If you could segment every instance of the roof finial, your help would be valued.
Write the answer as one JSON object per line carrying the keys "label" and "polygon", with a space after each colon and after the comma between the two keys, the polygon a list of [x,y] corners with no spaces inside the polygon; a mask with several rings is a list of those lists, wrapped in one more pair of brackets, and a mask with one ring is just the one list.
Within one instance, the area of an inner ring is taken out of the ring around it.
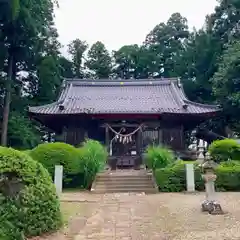
{"label": "roof finial", "polygon": [[180,89],[181,87],[181,81],[179,77],[177,79],[177,84]]}

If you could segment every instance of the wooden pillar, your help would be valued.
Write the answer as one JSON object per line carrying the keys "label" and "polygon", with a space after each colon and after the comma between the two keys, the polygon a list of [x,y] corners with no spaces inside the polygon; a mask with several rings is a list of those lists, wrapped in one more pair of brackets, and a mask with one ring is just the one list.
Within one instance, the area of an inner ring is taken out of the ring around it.
{"label": "wooden pillar", "polygon": [[138,169],[139,169],[141,164],[142,164],[142,153],[143,149],[141,148],[143,148],[142,143],[143,142],[142,139],[142,129],[140,129],[137,133],[137,154],[139,157],[134,161],[138,161],[135,164],[135,168]]}
{"label": "wooden pillar", "polygon": [[184,133],[184,129],[183,125],[181,125],[180,130],[180,148],[181,150],[185,150],[185,146]]}
{"label": "wooden pillar", "polygon": [[109,140],[110,142],[109,137],[109,129],[108,125],[105,125],[105,144],[107,148],[108,153],[109,151],[109,145],[110,143]]}
{"label": "wooden pillar", "polygon": [[140,129],[137,133],[136,146],[137,154],[140,155],[141,151],[141,141],[140,143],[141,139],[141,133]]}
{"label": "wooden pillar", "polygon": [[158,144],[161,145],[163,144],[162,135],[162,130],[159,126],[158,131]]}

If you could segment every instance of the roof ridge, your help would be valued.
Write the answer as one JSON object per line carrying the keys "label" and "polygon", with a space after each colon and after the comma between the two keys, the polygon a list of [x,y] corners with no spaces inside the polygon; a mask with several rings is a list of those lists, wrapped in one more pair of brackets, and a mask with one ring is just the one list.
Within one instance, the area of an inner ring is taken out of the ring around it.
{"label": "roof ridge", "polygon": [[161,78],[142,78],[132,79],[134,78],[128,79],[122,79],[120,78],[116,79],[106,78],[98,79],[88,78],[84,79],[78,78],[64,78],[64,80],[68,82],[68,81],[75,82],[145,82],[154,81],[152,82],[161,81],[177,81],[180,79],[177,77],[167,78],[163,78],[163,77]]}
{"label": "roof ridge", "polygon": [[66,85],[73,84],[73,86],[144,86],[155,85],[153,86],[160,85],[169,85],[172,83],[176,83],[180,80],[173,78],[162,78],[158,79],[144,79],[138,80],[140,79],[130,80],[127,79],[123,80],[99,80],[95,81],[94,79],[85,80],[73,79],[75,80],[69,79],[65,79],[65,81]]}

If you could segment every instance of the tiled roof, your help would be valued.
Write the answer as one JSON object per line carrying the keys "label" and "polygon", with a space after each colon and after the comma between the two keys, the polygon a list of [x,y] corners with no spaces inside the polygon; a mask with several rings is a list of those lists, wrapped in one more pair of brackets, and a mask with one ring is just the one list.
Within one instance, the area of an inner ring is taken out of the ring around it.
{"label": "tiled roof", "polygon": [[189,114],[199,114],[220,111],[217,105],[209,105],[192,102],[187,99],[185,95],[182,87],[178,79],[155,79],[133,80],[90,80],[66,79],[63,85],[63,89],[57,102],[43,106],[33,107],[29,107],[29,112],[37,114],[79,114],[83,113],[94,114],[103,114],[110,113],[114,114],[131,113],[147,114],[166,113]]}

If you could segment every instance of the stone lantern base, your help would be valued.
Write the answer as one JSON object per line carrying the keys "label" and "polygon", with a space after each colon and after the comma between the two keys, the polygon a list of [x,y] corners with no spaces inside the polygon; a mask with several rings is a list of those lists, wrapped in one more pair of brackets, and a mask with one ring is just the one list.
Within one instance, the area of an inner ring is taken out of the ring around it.
{"label": "stone lantern base", "polygon": [[204,212],[208,212],[209,214],[216,215],[220,215],[224,214],[223,210],[222,210],[221,206],[217,201],[213,200],[204,200],[202,204],[202,211]]}
{"label": "stone lantern base", "polygon": [[202,211],[204,212],[208,212],[209,214],[216,215],[220,215],[224,214],[224,213],[221,207],[220,203],[219,203],[215,200],[215,182],[217,177],[214,171],[214,170],[216,167],[216,165],[214,161],[208,160],[203,163],[203,166],[202,164],[204,175],[203,173],[202,177],[205,182],[206,198],[206,199],[202,204]]}

